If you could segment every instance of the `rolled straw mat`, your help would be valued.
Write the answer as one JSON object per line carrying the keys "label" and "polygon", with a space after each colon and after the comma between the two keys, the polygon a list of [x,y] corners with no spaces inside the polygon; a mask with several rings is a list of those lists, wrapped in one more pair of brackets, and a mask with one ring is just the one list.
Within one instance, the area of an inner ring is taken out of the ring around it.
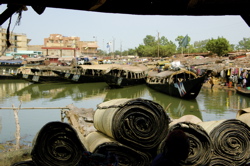
{"label": "rolled straw mat", "polygon": [[82,153],[87,150],[86,149],[81,142],[77,134],[77,133],[69,124],[61,122],[49,122],[41,128],[36,137],[34,140],[34,145],[31,153],[33,162],[37,165],[46,166],[60,166],[65,165],[70,166],[77,165],[81,159],[82,157]]}
{"label": "rolled straw mat", "polygon": [[136,99],[116,99],[105,102],[99,104],[97,109],[94,115],[94,125],[97,130],[109,136],[122,144],[126,145],[140,149],[150,149],[155,148],[161,143],[162,139],[166,137],[168,129],[169,119],[162,106],[152,101],[138,98]]}
{"label": "rolled straw mat", "polygon": [[249,127],[250,125],[250,107],[248,108],[247,108],[240,110],[237,112],[236,119],[238,119],[242,121],[248,125]]}
{"label": "rolled straw mat", "polygon": [[222,159],[221,162],[228,161],[228,159],[231,163],[231,165],[234,165],[239,166],[245,164],[250,157],[250,128],[248,125],[241,121],[236,119],[228,119],[226,120],[213,121],[203,122],[199,123],[208,133],[214,145],[214,156],[212,159],[212,161],[215,156],[215,160],[219,155]]}
{"label": "rolled straw mat", "polygon": [[178,123],[181,122],[189,122],[194,124],[198,124],[198,123],[202,122],[202,120],[196,116],[194,115],[186,115],[182,116],[180,118],[176,119],[172,119],[172,121],[169,125],[169,126],[173,126],[173,125]]}
{"label": "rolled straw mat", "polygon": [[87,135],[86,138],[87,146],[86,146],[89,151],[93,153],[103,154],[110,153],[114,154],[117,157],[118,161],[118,165],[137,166],[146,166],[150,165],[151,161],[151,157],[150,154],[146,153],[136,150],[131,147],[122,144],[102,133],[97,131],[98,132],[93,132]]}
{"label": "rolled straw mat", "polygon": [[[169,132],[180,129],[181,130],[189,137],[190,143],[190,150],[188,158],[184,161],[180,161],[183,166],[204,166],[209,165],[210,162],[212,157],[213,152],[212,154],[213,145],[211,141],[211,139],[206,131],[200,126],[196,124],[188,122],[180,122],[173,125],[170,124]],[[163,140],[158,149],[158,153],[162,153],[165,147],[165,140],[164,142]]]}

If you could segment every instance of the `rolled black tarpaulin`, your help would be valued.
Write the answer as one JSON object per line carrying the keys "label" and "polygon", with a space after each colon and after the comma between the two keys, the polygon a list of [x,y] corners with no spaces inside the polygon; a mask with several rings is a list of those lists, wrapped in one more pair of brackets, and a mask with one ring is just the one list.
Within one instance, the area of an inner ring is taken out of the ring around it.
{"label": "rolled black tarpaulin", "polygon": [[97,131],[98,132],[93,132],[87,135],[86,137],[86,141],[87,145],[86,146],[89,151],[96,154],[101,154],[106,155],[107,153],[114,154],[116,157],[118,161],[118,165],[129,166],[149,166],[151,162],[152,158],[150,154],[146,152],[142,152],[131,147],[122,144],[110,137],[102,133]]}
{"label": "rolled black tarpaulin", "polygon": [[29,161],[23,161],[12,164],[11,166],[36,166],[36,164],[31,160],[27,160]]}
{"label": "rolled black tarpaulin", "polygon": [[[180,122],[169,126],[169,133],[175,130],[181,130],[189,137],[190,143],[190,149],[188,157],[185,161],[181,161],[182,166],[208,166],[210,162],[213,155],[213,145],[211,139],[206,131],[200,126],[196,124],[188,122]],[[165,147],[165,140],[163,140],[158,149],[158,154],[162,153],[164,151]]]}
{"label": "rolled black tarpaulin", "polygon": [[34,143],[33,148],[31,153],[32,159],[32,160],[36,165],[43,166],[63,166],[61,165],[73,166],[77,165],[82,158],[82,153],[87,150],[86,149],[81,142],[81,141],[78,136],[77,133],[69,124],[61,122],[49,122],[41,128],[33,142]]}
{"label": "rolled black tarpaulin", "polygon": [[224,157],[214,155],[211,161],[209,166],[231,166],[232,164],[231,160],[230,160],[226,158],[222,158]]}
{"label": "rolled black tarpaulin", "polygon": [[211,121],[199,123],[208,133],[214,145],[214,155],[212,159],[212,161],[214,157],[215,159],[219,156],[224,160],[230,161],[231,165],[235,165],[240,166],[246,164],[250,157],[250,127],[245,123],[240,120],[236,119],[225,119],[227,120]]}
{"label": "rolled black tarpaulin", "polygon": [[165,137],[166,137],[168,129],[169,119],[162,106],[155,102],[149,100],[137,98],[138,99],[116,99],[104,102],[98,105],[98,107],[94,115],[94,125],[97,130],[105,134],[123,144],[138,149],[151,149],[156,148]]}

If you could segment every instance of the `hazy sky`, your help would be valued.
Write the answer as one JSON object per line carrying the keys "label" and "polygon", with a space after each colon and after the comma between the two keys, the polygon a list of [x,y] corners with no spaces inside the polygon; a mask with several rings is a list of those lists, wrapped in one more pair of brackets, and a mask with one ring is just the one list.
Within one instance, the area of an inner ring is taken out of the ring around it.
{"label": "hazy sky", "polygon": [[[164,36],[168,39],[176,43],[175,40],[178,36],[183,35],[181,36],[189,35],[191,38],[191,44],[195,43],[194,42],[213,38],[224,37],[232,44],[236,44],[245,37],[250,38],[250,29],[243,19],[239,16],[145,16],[121,14],[112,14],[63,9],[47,8],[43,14],[39,15],[30,7],[28,7],[28,11],[24,11],[22,15],[21,24],[14,26],[16,21],[17,15],[13,15],[10,30],[16,33],[25,33],[29,39],[31,39],[30,45],[43,45],[43,39],[49,37],[50,34],[61,34],[64,36],[79,36],[81,41],[93,41],[97,39],[100,49],[107,50],[106,46],[107,42],[114,42],[114,46],[115,50],[125,50],[129,48],[134,48],[139,46],[139,44],[143,44],[143,40],[147,35],[151,35],[157,38],[157,34]],[[0,8],[0,13],[7,8],[1,5]],[[7,28],[8,20],[2,25],[3,28]]]}

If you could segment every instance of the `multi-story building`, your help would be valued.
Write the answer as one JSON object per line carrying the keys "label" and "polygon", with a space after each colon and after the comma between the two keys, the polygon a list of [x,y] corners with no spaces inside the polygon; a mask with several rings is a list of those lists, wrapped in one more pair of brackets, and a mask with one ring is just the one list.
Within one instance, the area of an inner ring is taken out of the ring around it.
{"label": "multi-story building", "polygon": [[82,55],[90,56],[94,56],[96,53],[97,55],[97,48],[98,48],[96,40],[94,43],[93,41],[89,42],[84,41],[80,41],[80,37],[70,36],[71,37],[64,36],[60,34],[50,34],[50,36],[49,37],[44,39],[44,45],[42,48],[42,49],[47,51],[45,51],[45,55],[57,56],[61,57],[66,56],[84,56]]}
{"label": "multi-story building", "polygon": [[7,30],[1,27],[0,28],[0,49],[1,53],[0,55],[5,55],[6,53],[13,52],[22,51],[27,50],[28,43],[30,42],[30,39],[28,39],[26,34],[22,33],[16,33],[10,32],[10,35],[9,40],[11,44],[11,45],[8,49],[7,47],[6,40],[7,42],[6,33],[7,35]]}
{"label": "multi-story building", "polygon": [[44,38],[44,45],[28,45],[31,40],[27,38],[26,34],[20,33],[15,33],[11,32],[9,40],[12,45],[7,49],[6,44],[7,39],[6,38],[7,30],[1,27],[0,28],[0,55],[12,54],[20,52],[29,51],[42,51],[42,55],[46,55],[63,57],[68,56],[95,56],[97,53],[97,47],[98,49],[97,41],[80,41],[80,37],[70,36],[71,37],[64,36],[60,34],[50,34],[49,38]]}

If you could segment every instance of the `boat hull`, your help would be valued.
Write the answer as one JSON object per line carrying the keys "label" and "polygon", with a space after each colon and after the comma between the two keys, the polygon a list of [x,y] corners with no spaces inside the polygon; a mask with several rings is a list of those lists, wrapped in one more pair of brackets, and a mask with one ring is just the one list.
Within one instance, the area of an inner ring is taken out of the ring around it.
{"label": "boat hull", "polygon": [[103,77],[105,81],[109,86],[109,87],[114,88],[123,88],[123,87],[136,85],[143,84],[145,83],[145,79],[144,78],[134,79],[129,79],[122,77],[118,77],[111,75],[105,74]]}
{"label": "boat hull", "polygon": [[23,74],[22,80],[23,79],[30,82],[35,83],[53,83],[64,82],[68,82],[68,81],[57,76],[45,76],[35,75]]}
{"label": "boat hull", "polygon": [[201,89],[205,79],[205,77],[198,77],[198,78],[190,80],[184,82],[174,83],[168,84],[170,83],[160,84],[146,83],[149,87],[155,90],[166,94],[172,96],[185,99],[195,99],[198,95]]}
{"label": "boat hull", "polygon": [[52,71],[55,73],[60,77],[67,80],[71,82],[78,83],[85,83],[100,82],[104,82],[103,76],[102,75],[98,76],[92,75],[87,75],[75,74],[69,73],[58,71]]}
{"label": "boat hull", "polygon": [[250,90],[244,89],[237,89],[236,87],[236,92],[242,95],[250,97]]}

